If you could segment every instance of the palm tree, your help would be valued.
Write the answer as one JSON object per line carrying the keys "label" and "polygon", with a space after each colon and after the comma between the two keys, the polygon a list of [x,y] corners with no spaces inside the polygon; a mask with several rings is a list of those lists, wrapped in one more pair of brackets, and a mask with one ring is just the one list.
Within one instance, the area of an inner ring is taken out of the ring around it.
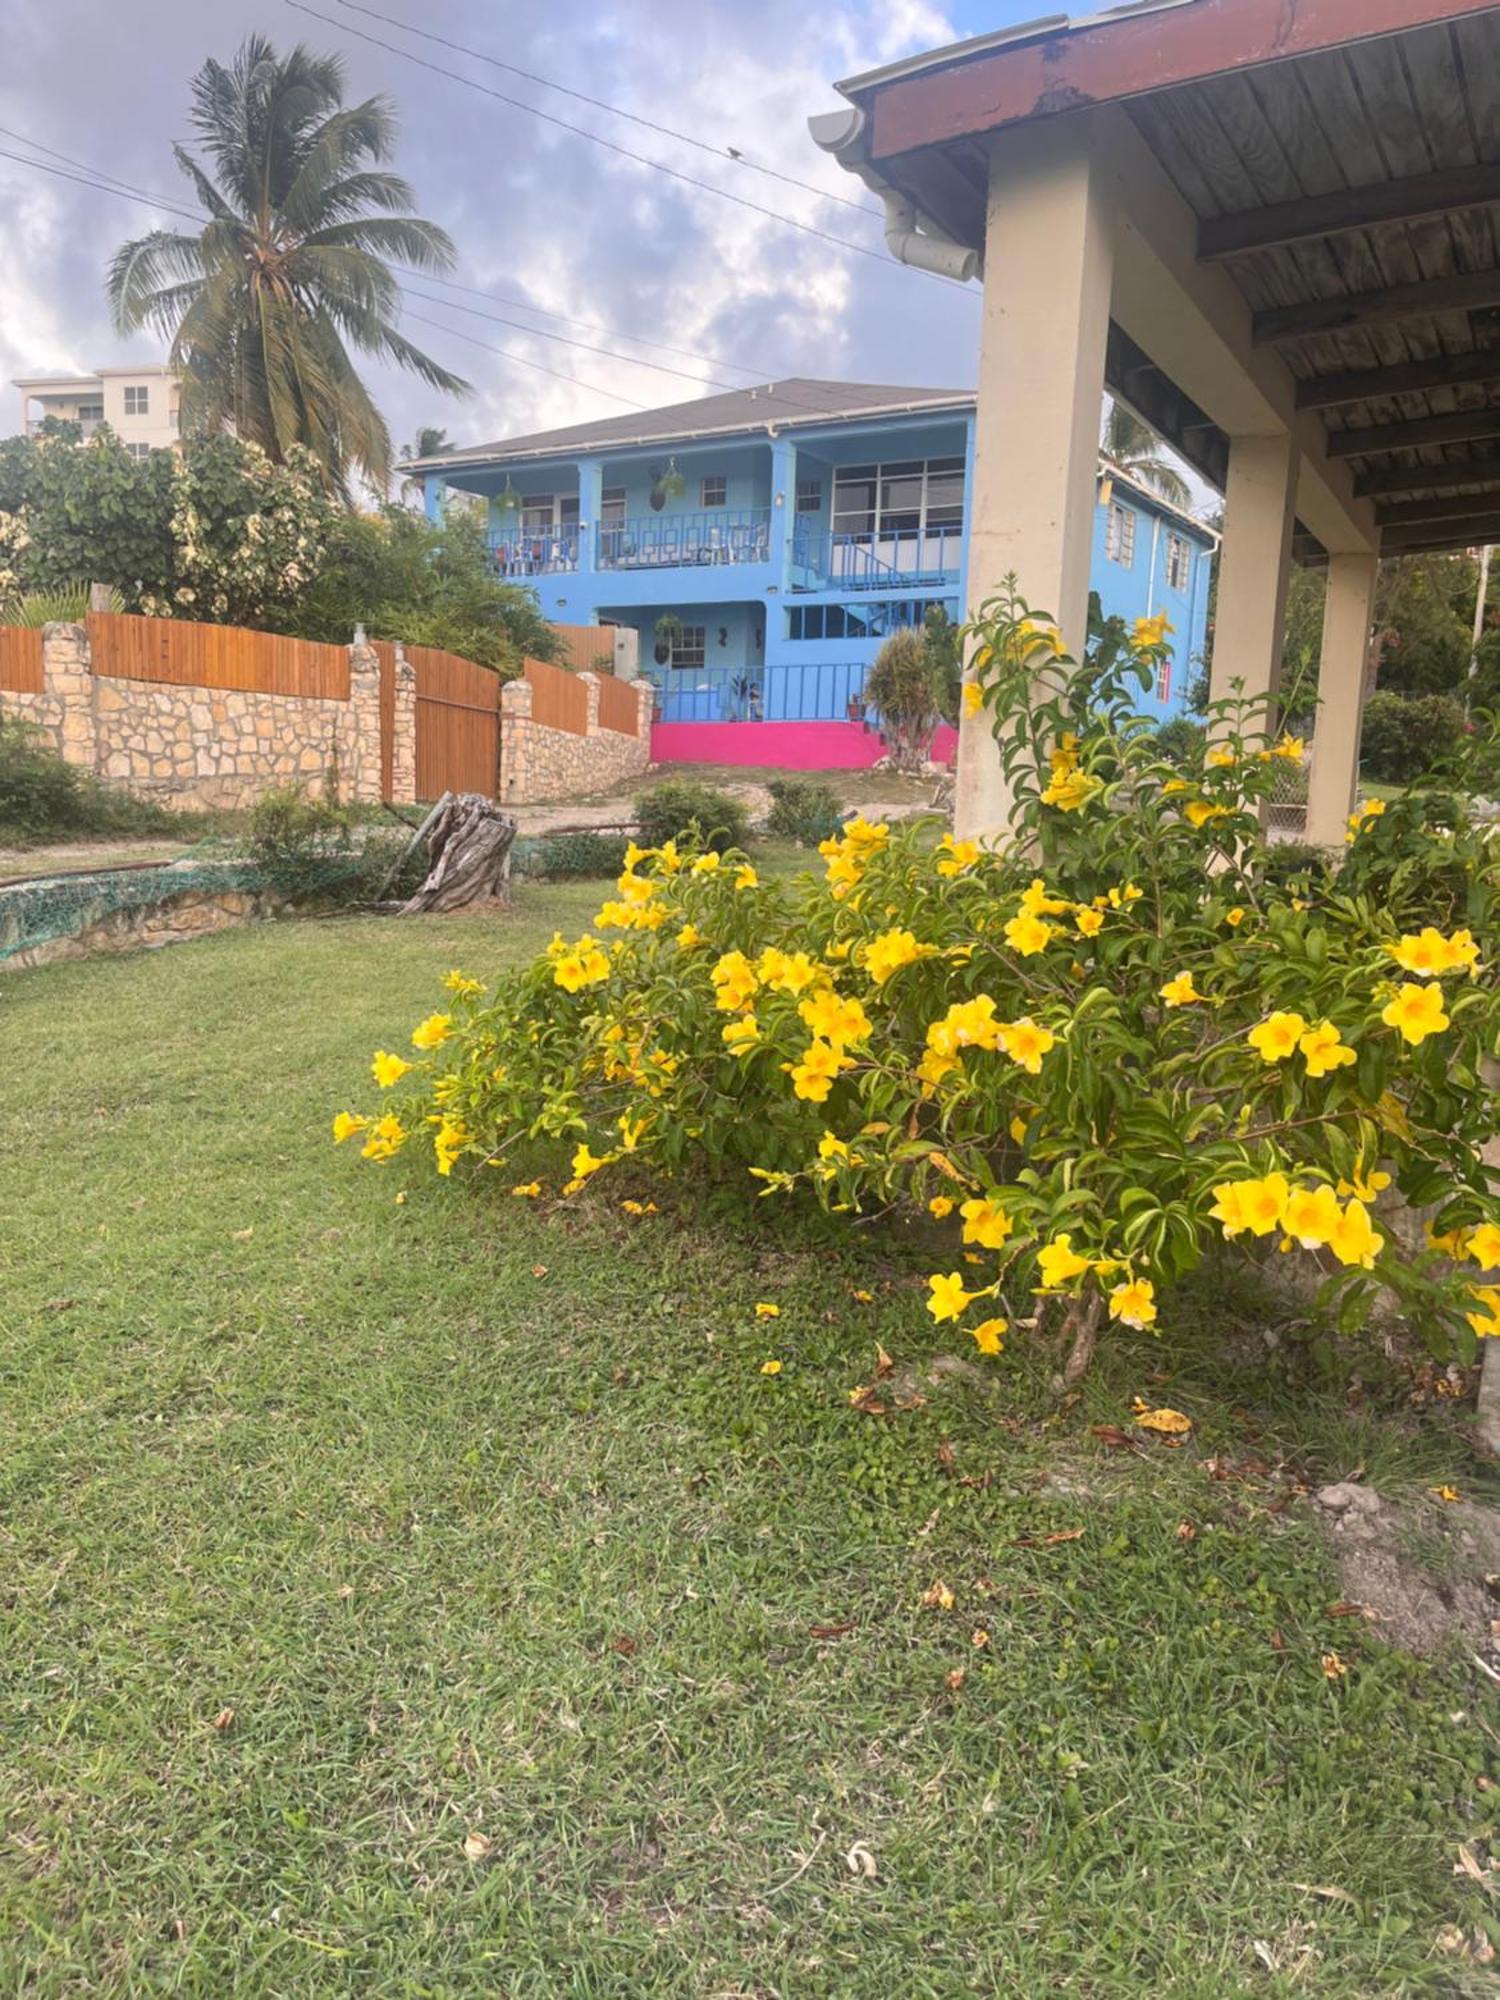
{"label": "palm tree", "polygon": [[401,294],[387,258],[430,271],[449,267],[454,250],[444,230],[412,215],[413,195],[406,181],[379,166],[391,153],[396,127],[392,106],[383,96],[345,107],[343,62],[298,46],[282,58],[262,36],[250,36],[228,67],[209,59],[193,79],[190,124],[208,159],[205,167],[181,144],[172,150],[209,219],[199,233],[162,229],[122,246],[109,269],[108,290],[117,329],[126,334],[149,324],[171,339],[170,362],[180,375],[183,431],[233,429],[279,462],[299,443],[316,455],[329,488],[346,497],[351,468],[384,493],[392,455],[387,427],[351,361],[350,348],[409,369],[436,390],[463,394],[470,386],[411,345],[393,325]]}
{"label": "palm tree", "polygon": [[[439,455],[453,448],[453,442],[445,428],[433,424],[419,427],[413,440],[401,447],[397,459],[398,468]],[[408,476],[401,479],[399,490],[404,503],[423,493],[423,481]]]}
{"label": "palm tree", "polygon": [[1152,487],[1170,504],[1183,509],[1190,503],[1191,492],[1187,482],[1161,454],[1162,440],[1154,430],[1120,401],[1112,399],[1101,444],[1103,452],[1126,472]]}

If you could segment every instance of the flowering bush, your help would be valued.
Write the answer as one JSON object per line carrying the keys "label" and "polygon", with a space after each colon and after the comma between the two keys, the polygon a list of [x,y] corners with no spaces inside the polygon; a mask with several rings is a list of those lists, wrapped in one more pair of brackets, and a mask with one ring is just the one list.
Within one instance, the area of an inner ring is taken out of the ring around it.
{"label": "flowering bush", "polygon": [[[1269,865],[1257,807],[1302,744],[1253,734],[1235,704],[1219,704],[1197,754],[1168,763],[1135,708],[1167,641],[1162,621],[1142,620],[1126,653],[1076,665],[1052,627],[1007,593],[977,619],[965,708],[991,716],[1016,800],[1012,841],[994,852],[920,822],[896,828],[855,818],[822,845],[822,875],[764,884],[741,854],[636,848],[592,927],[488,990],[455,972],[447,1003],[418,1027],[410,1056],[377,1055],[375,1082],[397,1092],[382,1116],[341,1115],[337,1130],[377,1161],[429,1144],[441,1175],[467,1160],[500,1169],[532,1141],[553,1145],[564,1198],[626,1166],[745,1176],[767,1196],[808,1196],[840,1214],[919,1205],[953,1228],[954,1252],[928,1282],[932,1318],[962,1322],[991,1354],[1034,1294],[1062,1300],[1077,1374],[1102,1324],[1155,1325],[1163,1288],[1220,1243],[1310,1262],[1345,1328],[1358,1324],[1383,1284],[1433,1339],[1463,1352],[1500,1327],[1500,1292],[1478,1281],[1500,1258],[1500,1215],[1479,1156],[1497,1109],[1483,1069],[1497,1042],[1496,996],[1480,965],[1493,911],[1496,872],[1486,841],[1452,812],[1415,832],[1421,801],[1356,813],[1341,870],[1287,874]],[[1376,1198],[1388,1187],[1438,1213],[1431,1245],[1411,1252],[1381,1219]]]}

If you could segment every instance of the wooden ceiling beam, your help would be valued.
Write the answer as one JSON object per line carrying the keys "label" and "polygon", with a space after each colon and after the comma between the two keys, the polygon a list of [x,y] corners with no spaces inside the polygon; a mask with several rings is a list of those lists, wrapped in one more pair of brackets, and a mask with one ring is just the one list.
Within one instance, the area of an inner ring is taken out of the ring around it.
{"label": "wooden ceiling beam", "polygon": [[1328,454],[1335,459],[1414,448],[1420,446],[1468,442],[1477,439],[1500,437],[1500,406],[1339,431],[1329,434]]}
{"label": "wooden ceiling beam", "polygon": [[1380,506],[1376,510],[1376,523],[1382,527],[1406,526],[1452,521],[1460,523],[1478,513],[1500,507],[1500,493],[1482,493],[1444,496],[1427,499],[1400,501]]}
{"label": "wooden ceiling beam", "polygon": [[1385,322],[1500,306],[1500,270],[1446,276],[1258,311],[1252,318],[1252,343],[1258,347],[1280,345],[1319,334],[1334,333]]}
{"label": "wooden ceiling beam", "polygon": [[1361,474],[1354,480],[1354,496],[1361,498],[1425,491],[1438,491],[1457,486],[1500,482],[1500,453],[1478,455],[1464,461],[1446,461],[1437,465],[1421,464],[1387,467]]}
{"label": "wooden ceiling beam", "polygon": [[1411,525],[1387,528],[1382,531],[1381,552],[1386,555],[1421,552],[1444,547],[1459,548],[1500,541],[1500,512],[1476,513],[1452,523],[1451,530],[1439,524]]}
{"label": "wooden ceiling beam", "polygon": [[1404,394],[1421,393],[1436,389],[1500,381],[1500,349],[1483,349],[1456,355],[1376,367],[1345,371],[1299,381],[1295,400],[1299,409],[1326,409]]}
{"label": "wooden ceiling beam", "polygon": [[1500,163],[1481,163],[1280,202],[1206,219],[1199,225],[1197,254],[1200,261],[1215,262],[1389,223],[1421,220],[1500,202]]}

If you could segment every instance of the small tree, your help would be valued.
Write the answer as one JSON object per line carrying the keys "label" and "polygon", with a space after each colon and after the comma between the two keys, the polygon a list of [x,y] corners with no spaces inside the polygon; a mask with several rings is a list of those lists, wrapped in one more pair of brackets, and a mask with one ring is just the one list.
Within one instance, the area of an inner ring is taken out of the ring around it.
{"label": "small tree", "polygon": [[905,629],[885,640],[870,670],[865,690],[869,702],[877,709],[895,767],[904,770],[917,770],[926,759],[942,710],[933,653],[924,633]]}

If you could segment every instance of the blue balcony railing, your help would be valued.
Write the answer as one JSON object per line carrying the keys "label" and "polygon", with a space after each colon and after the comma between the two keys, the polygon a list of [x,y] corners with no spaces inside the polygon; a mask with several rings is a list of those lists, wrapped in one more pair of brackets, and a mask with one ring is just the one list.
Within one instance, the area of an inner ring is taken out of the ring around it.
{"label": "blue balcony railing", "polygon": [[576,526],[556,532],[503,532],[491,541],[492,560],[498,573],[507,578],[576,571],[579,565],[579,532]]}
{"label": "blue balcony railing", "polygon": [[860,703],[869,662],[808,663],[761,666],[654,670],[650,677],[658,688],[659,719],[666,723],[844,720],[851,716],[851,702]]}
{"label": "blue balcony railing", "polygon": [[765,563],[770,560],[772,510],[768,508],[734,509],[725,508],[631,519],[598,529],[598,568],[612,570],[648,569]]}
{"label": "blue balcony railing", "polygon": [[883,530],[877,533],[834,533],[798,524],[793,536],[793,565],[802,573],[801,588],[839,587],[853,589],[934,588],[958,580],[962,558],[963,527],[945,526],[916,530]]}

